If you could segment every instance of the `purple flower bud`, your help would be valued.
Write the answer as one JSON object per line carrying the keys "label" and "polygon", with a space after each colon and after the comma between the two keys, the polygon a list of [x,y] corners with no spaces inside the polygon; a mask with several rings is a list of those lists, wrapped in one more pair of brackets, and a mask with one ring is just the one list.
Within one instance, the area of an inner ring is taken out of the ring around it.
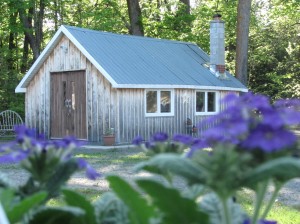
{"label": "purple flower bud", "polygon": [[155,143],[147,141],[146,143],[145,141],[145,147],[148,149],[153,149],[151,148],[155,147]]}
{"label": "purple flower bud", "polygon": [[157,132],[159,133],[155,133],[152,137],[152,140],[155,142],[163,142],[167,140],[168,140],[168,136],[167,134],[162,132]]}
{"label": "purple flower bud", "polygon": [[294,145],[297,140],[297,138],[294,133],[291,132],[282,128],[280,129],[273,129],[272,127],[264,125],[258,125],[247,137],[241,144],[243,148],[250,149],[260,149],[263,151],[268,152],[272,152],[280,150],[288,147]]}
{"label": "purple flower bud", "polygon": [[141,145],[144,141],[143,137],[139,136],[137,136],[133,139],[132,144],[137,145]]}
{"label": "purple flower bud", "polygon": [[85,169],[87,167],[87,163],[86,160],[82,159],[83,158],[78,158],[77,160],[77,164],[80,170],[81,169]]}
{"label": "purple flower bud", "polygon": [[77,160],[77,164],[79,169],[85,169],[86,171],[86,175],[89,179],[94,180],[98,177],[102,176],[93,168],[86,162],[87,161],[81,158],[78,158]]}
{"label": "purple flower bud", "polygon": [[25,137],[26,135],[26,137],[35,138],[36,136],[36,131],[37,130],[28,128],[24,125],[17,125],[19,126],[15,126],[14,128],[16,135],[21,137],[21,136]]}
{"label": "purple flower bud", "polygon": [[193,137],[189,135],[187,135],[177,134],[173,136],[173,140],[177,142],[179,142],[186,145],[190,145],[193,141]]}
{"label": "purple flower bud", "polygon": [[[277,221],[272,221],[264,220],[260,220],[259,219],[258,224],[277,224]],[[243,223],[244,224],[252,224],[251,220],[250,219],[246,219]]]}
{"label": "purple flower bud", "polygon": [[99,177],[102,176],[98,173],[97,172],[97,171],[89,165],[88,165],[86,169],[86,175],[89,179],[94,180]]}
{"label": "purple flower bud", "polygon": [[19,151],[14,151],[10,153],[0,156],[0,163],[17,163],[27,158],[29,154],[29,152],[27,151],[21,150],[17,150]]}

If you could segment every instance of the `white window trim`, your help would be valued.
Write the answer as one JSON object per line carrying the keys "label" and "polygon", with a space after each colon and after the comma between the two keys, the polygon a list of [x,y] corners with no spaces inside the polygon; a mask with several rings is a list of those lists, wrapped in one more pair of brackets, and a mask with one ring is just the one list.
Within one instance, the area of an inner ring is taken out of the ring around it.
{"label": "white window trim", "polygon": [[[218,113],[220,109],[220,93],[217,91],[213,91],[207,90],[205,91],[195,91],[195,115],[213,115]],[[200,92],[205,93],[205,111],[203,112],[198,112],[196,111],[196,107],[197,93]],[[216,111],[212,112],[208,112],[207,109],[208,111],[208,92],[213,92],[217,95],[214,96],[216,97],[215,101],[215,105]]]}
{"label": "white window trim", "polygon": [[[157,117],[170,116],[174,116],[175,101],[174,98],[174,90],[172,89],[145,89],[144,95],[144,99],[145,107],[144,106],[145,116],[148,117]],[[161,91],[170,91],[171,95],[171,112],[167,113],[161,113],[161,106],[160,101],[161,97]],[[153,113],[147,113],[147,92],[149,91],[156,91],[157,93],[157,111],[159,112]]]}

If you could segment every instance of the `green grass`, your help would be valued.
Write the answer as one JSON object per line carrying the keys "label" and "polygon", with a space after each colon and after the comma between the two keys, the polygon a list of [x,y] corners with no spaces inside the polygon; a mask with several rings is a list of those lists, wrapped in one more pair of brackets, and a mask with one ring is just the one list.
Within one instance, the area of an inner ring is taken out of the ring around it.
{"label": "green grass", "polygon": [[[282,204],[278,202],[275,202],[271,210],[268,215],[267,220],[276,220],[278,224],[300,224],[300,207],[290,207]],[[255,194],[244,191],[240,191],[239,193],[238,191],[237,197],[238,203],[240,203],[245,211],[249,214],[253,214],[253,209],[254,195]]]}
{"label": "green grass", "polygon": [[[72,189],[74,190],[82,195],[87,199],[93,202],[100,198],[101,196],[104,192],[102,192],[99,190],[92,189],[88,188],[78,188],[76,189]],[[52,206],[61,206],[65,205],[65,203],[63,199],[63,196],[59,196],[59,197],[51,199],[48,201],[47,205]]]}
{"label": "green grass", "polygon": [[93,150],[93,152],[89,152],[85,153],[81,150],[77,154],[76,152],[75,157],[80,157],[85,159],[88,160],[90,164],[95,165],[116,164],[134,165],[138,163],[139,162],[146,160],[148,157],[145,153],[135,148],[131,148],[133,149],[116,149],[102,150],[96,151],[98,150]]}

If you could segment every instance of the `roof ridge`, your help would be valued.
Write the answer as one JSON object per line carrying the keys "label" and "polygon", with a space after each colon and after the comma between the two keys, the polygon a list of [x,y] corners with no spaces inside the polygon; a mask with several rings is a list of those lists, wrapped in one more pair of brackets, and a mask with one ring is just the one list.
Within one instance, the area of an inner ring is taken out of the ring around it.
{"label": "roof ridge", "polygon": [[75,30],[84,32],[84,31],[96,33],[104,35],[118,36],[119,37],[126,38],[141,39],[149,41],[168,42],[168,43],[179,44],[192,45],[199,46],[195,43],[191,42],[182,41],[167,39],[156,38],[152,37],[142,36],[137,36],[128,34],[124,34],[109,32],[108,31],[96,30],[80,27],[66,25],[62,25],[67,29],[73,29]]}

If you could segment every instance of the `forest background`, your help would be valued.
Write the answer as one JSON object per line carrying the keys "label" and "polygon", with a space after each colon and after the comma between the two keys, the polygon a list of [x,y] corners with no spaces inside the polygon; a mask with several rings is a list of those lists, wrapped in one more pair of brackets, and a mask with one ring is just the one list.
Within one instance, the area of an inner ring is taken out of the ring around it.
{"label": "forest background", "polygon": [[209,26],[213,16],[217,11],[222,14],[222,18],[225,22],[226,50],[226,68],[235,75],[239,57],[236,57],[237,43],[236,38],[238,33],[237,24],[238,18],[248,17],[243,6],[249,5],[250,19],[248,36],[248,61],[246,74],[244,82],[252,92],[267,94],[273,100],[281,98],[300,98],[300,0],[251,0],[201,0],[88,0],[0,0],[0,111],[10,109],[19,112],[24,118],[24,94],[15,94],[14,90],[18,83],[36,59],[57,30],[63,24],[117,33],[193,42],[209,54]]}

